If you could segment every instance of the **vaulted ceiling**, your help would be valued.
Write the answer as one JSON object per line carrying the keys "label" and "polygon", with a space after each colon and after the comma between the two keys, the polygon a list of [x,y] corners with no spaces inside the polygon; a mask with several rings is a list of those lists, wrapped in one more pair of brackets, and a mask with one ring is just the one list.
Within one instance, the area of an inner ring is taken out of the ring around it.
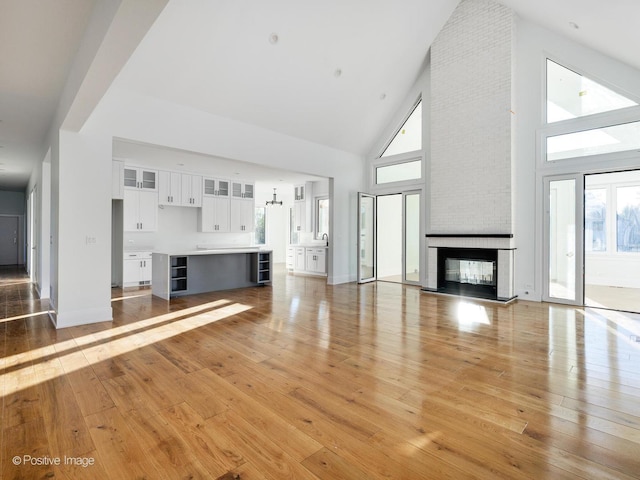
{"label": "vaulted ceiling", "polygon": [[[320,2],[244,0],[170,0],[114,82],[121,87],[350,152],[364,155],[398,108],[424,65],[432,42],[459,0],[327,0]],[[24,189],[34,164],[42,160],[45,150],[45,138],[92,8],[104,0],[0,0],[0,189]],[[640,69],[636,46],[640,44],[640,31],[637,27],[640,5],[637,0],[536,0],[501,0],[521,16]]]}

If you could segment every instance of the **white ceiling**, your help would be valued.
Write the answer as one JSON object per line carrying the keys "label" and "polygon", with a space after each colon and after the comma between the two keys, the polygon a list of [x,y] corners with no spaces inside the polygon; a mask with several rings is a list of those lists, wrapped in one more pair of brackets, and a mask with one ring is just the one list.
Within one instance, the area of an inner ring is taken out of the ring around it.
{"label": "white ceiling", "polygon": [[0,189],[24,189],[36,162],[42,161],[44,154],[43,145],[73,60],[93,6],[95,0],[0,0]]}
{"label": "white ceiling", "polygon": [[[385,127],[421,71],[431,44],[457,4],[459,0],[324,0],[320,2],[306,2],[298,0],[248,1],[206,0],[174,0],[169,3],[122,71],[116,82],[119,87],[262,127],[363,156],[371,147],[376,135]],[[277,44],[270,43],[272,33],[278,36]]]}
{"label": "white ceiling", "polygon": [[[458,0],[327,0],[320,2],[244,0],[171,0],[116,80],[118,86],[357,154],[365,154],[398,108],[422,67],[431,43],[456,5]],[[42,160],[45,136],[92,7],[97,0],[0,0],[0,189],[24,188],[35,162]],[[501,0],[521,16],[640,69],[640,57],[635,46],[640,45],[640,0]],[[275,45],[268,41],[273,32],[280,38]],[[572,28],[568,22],[575,22],[580,28]]]}

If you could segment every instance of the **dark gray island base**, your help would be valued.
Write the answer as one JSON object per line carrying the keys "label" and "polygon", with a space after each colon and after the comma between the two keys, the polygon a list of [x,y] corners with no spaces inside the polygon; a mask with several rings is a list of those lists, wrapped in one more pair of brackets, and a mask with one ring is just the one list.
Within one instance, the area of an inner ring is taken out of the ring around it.
{"label": "dark gray island base", "polygon": [[201,250],[182,253],[153,253],[152,258],[153,265],[152,294],[165,299],[179,296],[239,288],[252,287],[269,284],[272,278],[272,251],[252,248],[236,248],[232,249]]}

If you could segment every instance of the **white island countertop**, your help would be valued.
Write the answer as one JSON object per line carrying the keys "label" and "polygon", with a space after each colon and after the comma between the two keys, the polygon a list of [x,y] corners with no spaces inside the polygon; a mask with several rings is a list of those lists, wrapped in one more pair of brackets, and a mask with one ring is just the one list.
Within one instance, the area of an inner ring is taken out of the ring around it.
{"label": "white island countertop", "polygon": [[200,249],[168,252],[155,251],[154,253],[171,256],[183,256],[206,255],[231,254],[238,253],[272,252],[272,250],[259,247],[229,247],[205,249]]}

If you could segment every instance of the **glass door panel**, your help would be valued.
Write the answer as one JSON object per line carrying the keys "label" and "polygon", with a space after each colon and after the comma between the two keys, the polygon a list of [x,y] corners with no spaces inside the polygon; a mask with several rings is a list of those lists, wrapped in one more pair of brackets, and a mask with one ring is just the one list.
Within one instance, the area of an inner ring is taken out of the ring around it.
{"label": "glass door panel", "polygon": [[420,283],[420,193],[404,193],[404,281],[412,283]]}
{"label": "glass door panel", "polygon": [[582,304],[583,300],[582,289],[582,227],[579,220],[582,216],[582,199],[583,186],[581,182],[582,176],[546,178],[545,182],[545,216],[546,238],[545,259],[546,271],[545,300],[562,303],[577,304]]}
{"label": "glass door panel", "polygon": [[358,282],[363,283],[376,280],[376,196],[358,192]]}

